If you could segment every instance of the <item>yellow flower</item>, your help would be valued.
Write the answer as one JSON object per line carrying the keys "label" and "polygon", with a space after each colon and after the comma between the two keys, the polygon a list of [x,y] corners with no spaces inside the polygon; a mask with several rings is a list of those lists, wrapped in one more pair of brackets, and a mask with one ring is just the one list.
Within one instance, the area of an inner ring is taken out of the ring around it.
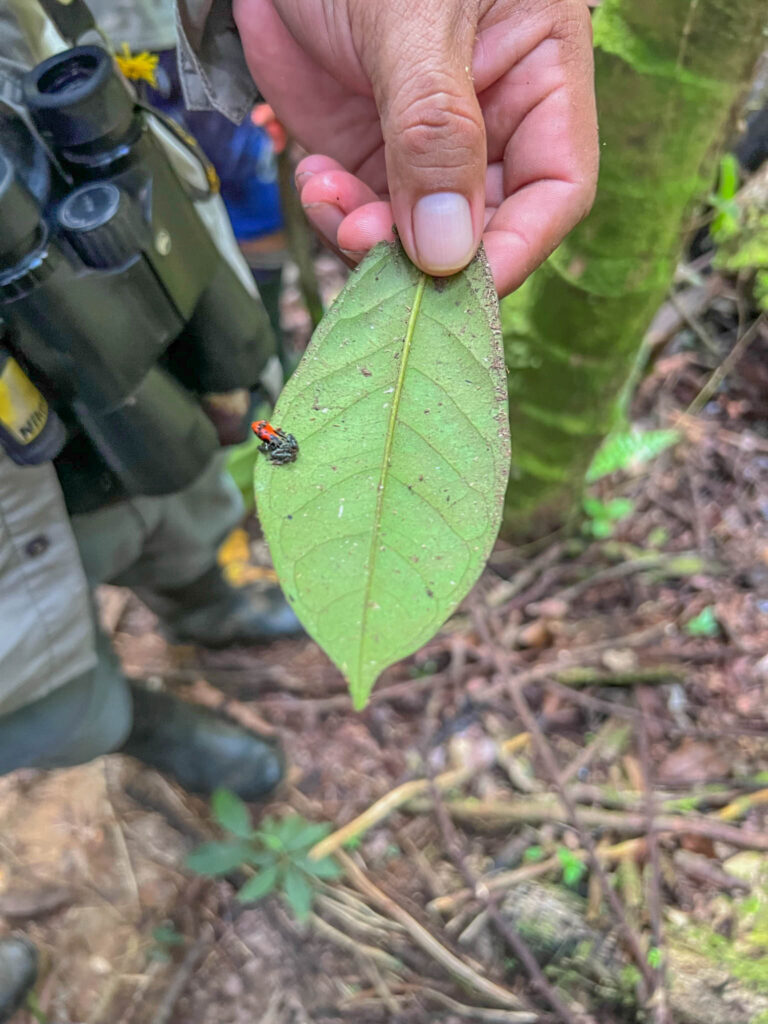
{"label": "yellow flower", "polygon": [[123,42],[122,54],[117,54],[115,58],[124,76],[131,80],[141,80],[146,82],[153,88],[157,87],[156,70],[159,60],[158,56],[147,51],[143,51],[135,55],[131,54],[128,44]]}

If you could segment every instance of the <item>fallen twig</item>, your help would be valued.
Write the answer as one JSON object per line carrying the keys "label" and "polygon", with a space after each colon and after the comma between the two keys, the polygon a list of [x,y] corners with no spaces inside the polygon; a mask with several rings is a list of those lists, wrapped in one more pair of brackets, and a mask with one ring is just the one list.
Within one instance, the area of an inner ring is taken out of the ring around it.
{"label": "fallen twig", "polygon": [[[350,822],[330,834],[313,846],[308,855],[312,859],[318,860],[333,854],[351,840],[357,838],[409,801],[430,789],[430,779],[416,779],[401,784],[383,796]],[[435,781],[437,786],[443,791],[462,784],[479,770],[479,765],[451,770],[440,775]]]}
{"label": "fallen twig", "polygon": [[375,962],[385,969],[397,972],[402,966],[401,962],[394,956],[384,950],[361,942],[336,928],[317,914],[313,912],[310,916],[310,922],[320,934],[342,948],[364,956]]}
{"label": "fallen twig", "polygon": [[685,666],[678,664],[663,664],[663,665],[640,667],[621,672],[610,672],[587,666],[576,666],[552,673],[554,680],[565,686],[576,687],[598,686],[603,687],[618,687],[642,684],[661,684],[682,681],[686,678]]}
{"label": "fallen twig", "polygon": [[686,410],[686,415],[693,416],[699,413],[715,393],[724,379],[752,342],[763,329],[766,323],[765,314],[761,314],[753,323],[738,339],[731,350],[712,374]]}
{"label": "fallen twig", "polygon": [[451,913],[460,908],[466,901],[475,897],[478,888],[493,892],[500,891],[525,881],[542,877],[550,872],[561,869],[561,862],[554,856],[532,864],[527,864],[512,870],[477,877],[474,887],[461,889],[456,892],[435,898],[428,905],[428,910],[439,913]]}
{"label": "fallen twig", "polygon": [[[413,983],[391,983],[390,988],[393,995],[404,997],[422,997],[428,1000],[432,1000],[460,1015],[461,1019],[479,1021],[485,1024],[534,1024],[539,1018],[535,1013],[474,1006],[457,1001],[434,987]],[[353,1009],[358,1012],[361,1007],[379,1001],[372,998],[377,994],[374,988],[355,993],[340,1004],[340,1010]]]}
{"label": "fallen twig", "polygon": [[530,1024],[538,1020],[538,1015],[527,1011],[513,1011],[473,1006],[459,1002],[436,989],[424,986],[420,989],[426,997],[439,1003],[447,1009],[460,1016],[461,1020],[473,1020],[483,1022],[487,1024]]}
{"label": "fallen twig", "polygon": [[316,906],[337,919],[344,928],[346,935],[365,936],[369,942],[381,944],[389,940],[394,935],[400,934],[401,928],[389,919],[370,910],[367,905],[363,903],[370,916],[365,916],[354,907],[336,898],[338,887],[334,887],[329,893],[319,892],[316,898]]}
{"label": "fallen twig", "polygon": [[[662,926],[661,877],[658,840],[655,824],[656,811],[653,790],[653,782],[649,739],[645,718],[641,717],[638,730],[638,744],[645,796],[646,833],[648,854],[651,870],[647,888],[647,899],[653,944],[661,959],[659,963],[650,965],[655,977],[655,987],[648,997],[655,1024],[668,1024],[669,1020],[666,980],[666,958],[664,954]],[[636,695],[642,712],[646,710],[643,703],[649,693],[641,688]]]}
{"label": "fallen twig", "polygon": [[[573,777],[585,769],[609,741],[616,743],[617,736],[622,744],[629,732],[628,726],[609,718],[602,725],[593,739],[587,746],[582,748],[566,767],[560,773],[559,780],[561,785],[567,785]],[[593,787],[599,791],[601,787]],[[600,796],[597,797],[599,803]]]}
{"label": "fallen twig", "polygon": [[447,812],[441,793],[434,785],[431,790],[434,803],[435,814],[449,855],[467,884],[475,893],[483,905],[490,921],[507,944],[514,955],[524,967],[533,986],[541,996],[558,1015],[558,1019],[565,1024],[578,1024],[576,1015],[549,983],[525,940],[513,929],[500,913],[491,893],[478,887],[476,878],[469,868],[461,848],[460,840]]}
{"label": "fallen twig", "polygon": [[484,977],[462,959],[448,949],[402,907],[373,883],[351,857],[342,850],[338,850],[336,856],[353,885],[376,906],[401,924],[416,944],[463,984],[503,1007],[513,1009],[524,1009],[519,998],[511,991]]}
{"label": "fallen twig", "polygon": [[707,857],[689,850],[679,849],[674,852],[672,860],[675,866],[697,882],[704,882],[729,892],[749,892],[750,888],[749,883],[723,870],[718,863]]}
{"label": "fallen twig", "polygon": [[[554,856],[538,863],[523,866],[509,871],[493,873],[481,876],[477,879],[477,887],[482,886],[493,892],[505,890],[517,884],[544,876],[551,871],[558,872],[562,870],[562,863],[558,857]],[[609,863],[636,856],[644,848],[645,842],[644,838],[635,838],[612,845],[597,848],[597,854],[603,862]],[[430,911],[447,914],[455,912],[465,903],[476,896],[475,889],[466,888],[434,899],[427,905]],[[586,859],[585,851],[577,850],[572,852],[573,857],[581,860]]]}
{"label": "fallen twig", "polygon": [[768,804],[768,788],[764,788],[754,792],[745,794],[738,797],[716,812],[715,817],[722,821],[733,821],[743,816],[751,809],[757,806]]}
{"label": "fallen twig", "polygon": [[[433,782],[443,792],[463,784],[484,767],[488,767],[488,763],[465,766],[442,773],[433,780],[425,778],[409,781],[398,786],[376,801],[358,816],[317,843],[309,852],[308,856],[312,859],[321,859],[334,853],[352,839],[357,839],[374,826],[411,800],[430,790]],[[504,741],[500,748],[504,756],[508,756],[523,748],[528,742],[528,733],[521,733]]]}
{"label": "fallen twig", "polygon": [[553,751],[530,709],[520,686],[509,675],[508,668],[502,656],[499,668],[507,677],[508,687],[512,700],[525,727],[529,731],[546,767],[547,772],[571,823],[579,835],[581,846],[587,851],[587,859],[592,870],[596,874],[605,900],[612,912],[623,938],[642,977],[643,985],[638,987],[647,989],[640,996],[645,999],[654,986],[654,975],[648,964],[640,939],[628,920],[625,911],[598,858],[592,837],[582,826],[582,816],[569,796],[567,790],[558,782],[559,770]]}
{"label": "fallen twig", "polygon": [[[557,800],[543,797],[536,800],[452,800],[447,805],[454,819],[491,831],[517,823],[537,824],[548,822],[569,824]],[[768,833],[737,828],[708,816],[661,815],[655,817],[655,831],[702,836],[741,848],[768,851]],[[624,835],[644,834],[647,820],[642,813],[615,811],[579,805],[577,813],[582,825],[591,828],[598,828]],[[422,812],[427,805],[420,801],[414,807]]]}
{"label": "fallen twig", "polygon": [[206,948],[211,944],[213,938],[211,926],[204,926],[194,944],[189,948],[158,1005],[149,1024],[166,1024],[171,1017],[177,1002],[193,974]]}

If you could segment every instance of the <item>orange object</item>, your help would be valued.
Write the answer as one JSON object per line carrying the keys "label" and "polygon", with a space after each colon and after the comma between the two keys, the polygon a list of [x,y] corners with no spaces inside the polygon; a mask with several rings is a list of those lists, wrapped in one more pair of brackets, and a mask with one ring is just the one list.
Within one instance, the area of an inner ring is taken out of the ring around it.
{"label": "orange object", "polygon": [[251,114],[251,120],[254,125],[264,128],[269,136],[276,154],[282,153],[287,144],[287,134],[282,124],[276,117],[270,105],[263,103],[255,105]]}

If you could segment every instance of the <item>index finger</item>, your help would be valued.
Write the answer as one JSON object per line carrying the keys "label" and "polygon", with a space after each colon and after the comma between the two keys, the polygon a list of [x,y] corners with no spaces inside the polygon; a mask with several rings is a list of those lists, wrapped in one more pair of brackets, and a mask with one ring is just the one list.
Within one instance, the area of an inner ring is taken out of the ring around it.
{"label": "index finger", "polygon": [[[553,251],[568,231],[586,215],[593,201],[598,169],[598,149],[590,23],[585,5],[566,1],[549,7],[552,17],[546,31],[537,35],[527,52],[515,54],[515,65],[499,75],[485,91],[482,102],[488,128],[489,148],[497,152],[502,161],[504,200],[486,226],[485,244],[500,296],[514,289]],[[494,48],[486,45],[484,57],[492,62]]]}

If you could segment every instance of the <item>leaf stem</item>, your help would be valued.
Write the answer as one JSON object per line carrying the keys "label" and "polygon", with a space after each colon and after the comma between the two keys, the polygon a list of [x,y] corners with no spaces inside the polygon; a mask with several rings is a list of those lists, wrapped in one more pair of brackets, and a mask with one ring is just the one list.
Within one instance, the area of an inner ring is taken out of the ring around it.
{"label": "leaf stem", "polygon": [[[389,467],[395,428],[405,379],[407,363],[428,276],[422,273],[418,282],[404,340],[397,380],[393,396],[385,441],[385,446],[377,492],[376,507],[367,570],[362,615],[362,634],[365,635],[372,583],[381,524],[384,492],[387,474]],[[364,641],[360,644],[356,677],[357,687],[353,688],[352,696],[355,707],[359,710],[363,705],[360,700],[361,695],[365,699],[367,693],[361,694],[359,688],[363,670],[363,661]]]}

